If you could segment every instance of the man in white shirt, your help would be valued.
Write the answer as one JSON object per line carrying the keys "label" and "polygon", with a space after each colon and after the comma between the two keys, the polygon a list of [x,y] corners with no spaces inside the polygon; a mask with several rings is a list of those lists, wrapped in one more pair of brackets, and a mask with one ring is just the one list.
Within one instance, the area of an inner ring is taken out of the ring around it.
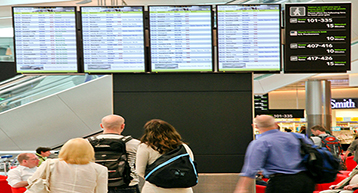
{"label": "man in white shirt", "polygon": [[27,179],[34,174],[37,168],[39,161],[36,155],[31,153],[22,153],[18,155],[17,159],[20,165],[16,168],[12,169],[8,172],[8,179],[7,177],[8,184],[14,188],[26,187],[28,184]]}
{"label": "man in white shirt", "polygon": [[[140,143],[140,141],[136,139],[132,139],[127,142],[126,143],[126,149],[128,156],[128,162],[131,168],[131,177],[133,177],[128,187],[108,187],[108,193],[139,193],[139,186],[138,188],[139,177],[135,170],[136,154],[138,146]],[[103,134],[97,136],[96,138],[100,139],[104,138],[105,139],[121,139],[123,136],[125,140],[126,139],[131,136],[125,136],[121,135],[125,127],[125,122],[124,118],[118,115],[109,115],[102,118],[102,123],[99,125],[104,129]]]}

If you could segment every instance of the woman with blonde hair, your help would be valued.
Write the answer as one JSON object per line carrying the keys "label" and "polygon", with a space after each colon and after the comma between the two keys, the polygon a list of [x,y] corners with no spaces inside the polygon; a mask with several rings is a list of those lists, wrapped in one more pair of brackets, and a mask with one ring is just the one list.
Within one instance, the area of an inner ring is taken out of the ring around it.
{"label": "woman with blonde hair", "polygon": [[[59,155],[59,159],[52,160],[50,159],[42,163],[33,176],[28,179],[29,185],[36,181],[40,178],[44,179],[48,178],[50,193],[107,193],[108,173],[107,167],[94,163],[94,150],[90,143],[86,140],[81,138],[75,138],[66,142],[61,149]],[[49,177],[45,176],[48,174],[48,168],[50,171]]]}
{"label": "woman with blonde hair", "polygon": [[[172,125],[162,120],[154,119],[147,122],[144,126],[145,132],[141,139],[141,144],[138,146],[136,158],[136,170],[139,176],[144,178],[145,174],[146,167],[151,164],[160,157],[164,154],[179,147],[180,145],[184,146],[191,159],[194,160],[193,154],[190,148],[186,144],[181,141],[181,136],[175,129]],[[191,193],[193,192],[192,188],[165,188],[159,187],[145,180],[145,183],[142,189],[142,193]]]}

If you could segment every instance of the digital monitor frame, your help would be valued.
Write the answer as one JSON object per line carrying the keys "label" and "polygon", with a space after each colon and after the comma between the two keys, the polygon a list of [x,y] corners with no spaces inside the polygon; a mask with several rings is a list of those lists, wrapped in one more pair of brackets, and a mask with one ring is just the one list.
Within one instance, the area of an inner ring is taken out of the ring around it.
{"label": "digital monitor frame", "polygon": [[77,43],[76,8],[72,6],[50,7],[46,7],[14,6],[12,8],[14,32],[14,53],[17,73],[75,73],[79,71]]}
{"label": "digital monitor frame", "polygon": [[212,72],[214,68],[213,35],[213,14],[211,5],[196,5],[168,6],[162,5],[160,6],[148,6],[149,18],[149,28],[150,46],[149,50],[150,66],[150,71],[159,73],[162,72]]}
{"label": "digital monitor frame", "polygon": [[146,72],[146,66],[144,18],[144,6],[84,6],[80,7],[81,11],[82,28],[83,58],[84,72],[91,73],[137,73]]}
{"label": "digital monitor frame", "polygon": [[219,72],[277,72],[281,71],[281,4],[231,4],[229,5],[216,5],[216,9],[217,15],[216,19],[217,23],[217,45],[218,49],[217,66]]}

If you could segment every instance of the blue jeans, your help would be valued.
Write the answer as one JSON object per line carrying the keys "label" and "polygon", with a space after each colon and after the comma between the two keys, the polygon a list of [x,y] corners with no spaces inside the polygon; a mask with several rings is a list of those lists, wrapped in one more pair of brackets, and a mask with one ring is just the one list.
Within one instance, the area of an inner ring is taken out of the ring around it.
{"label": "blue jeans", "polygon": [[134,185],[136,186],[130,186],[125,188],[121,188],[113,187],[115,188],[111,187],[113,188],[109,187],[108,189],[108,193],[140,193],[138,185]]}

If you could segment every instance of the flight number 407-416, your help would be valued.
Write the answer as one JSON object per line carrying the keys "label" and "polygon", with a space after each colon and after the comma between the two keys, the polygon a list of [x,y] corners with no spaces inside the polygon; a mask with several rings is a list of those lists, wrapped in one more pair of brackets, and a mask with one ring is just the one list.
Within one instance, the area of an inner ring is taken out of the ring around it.
{"label": "flight number 407-416", "polygon": [[333,48],[333,44],[307,44],[307,46],[305,47],[310,48]]}

